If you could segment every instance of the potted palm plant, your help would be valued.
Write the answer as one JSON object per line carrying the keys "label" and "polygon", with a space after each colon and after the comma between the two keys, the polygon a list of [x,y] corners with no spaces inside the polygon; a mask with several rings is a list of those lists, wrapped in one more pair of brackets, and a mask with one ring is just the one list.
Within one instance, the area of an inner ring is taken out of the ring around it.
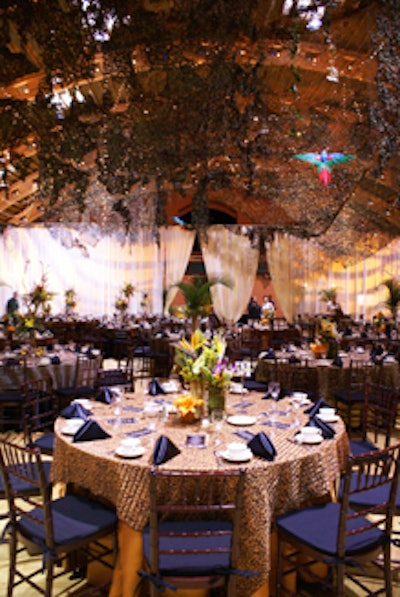
{"label": "potted palm plant", "polygon": [[391,319],[390,323],[386,327],[386,332],[389,337],[392,330],[393,326],[396,322],[397,314],[399,308],[400,302],[400,282],[394,278],[389,278],[383,282],[383,286],[385,286],[387,290],[388,294],[383,304],[391,313]]}
{"label": "potted palm plant", "polygon": [[193,332],[199,327],[199,321],[200,317],[207,315],[211,312],[212,304],[210,289],[217,284],[222,284],[228,287],[231,287],[231,283],[226,280],[221,278],[215,278],[207,279],[203,277],[193,277],[187,282],[182,281],[173,285],[172,287],[176,287],[180,289],[183,295],[185,301],[184,310],[186,316],[191,319]]}

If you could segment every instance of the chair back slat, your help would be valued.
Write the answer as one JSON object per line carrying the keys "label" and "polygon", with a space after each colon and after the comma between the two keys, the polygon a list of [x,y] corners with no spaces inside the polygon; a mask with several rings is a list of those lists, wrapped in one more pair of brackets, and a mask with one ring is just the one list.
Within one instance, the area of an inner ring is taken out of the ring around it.
{"label": "chair back slat", "polygon": [[[151,574],[159,575],[159,559],[164,553],[179,560],[182,555],[219,554],[229,554],[230,566],[233,570],[237,564],[241,514],[243,499],[244,470],[234,470],[205,472],[197,471],[170,471],[153,468],[150,472],[150,520]],[[228,521],[225,527],[197,525],[192,529],[186,525],[180,526],[179,521]],[[186,540],[190,538],[202,539],[200,544],[180,545],[175,542],[171,545],[160,545],[163,537]],[[230,536],[230,540],[224,545],[218,545],[215,539]],[[171,521],[178,523],[172,527],[165,524]]]}
{"label": "chair back slat", "polygon": [[[344,479],[341,506],[340,522],[338,530],[338,556],[344,558],[346,551],[348,538],[368,532],[372,529],[382,528],[391,529],[394,512],[398,484],[400,444],[385,449],[348,458]],[[362,508],[354,510],[351,506],[352,502],[357,502],[357,496],[378,490],[382,500],[378,503],[371,503]]]}
{"label": "chair back slat", "polygon": [[365,385],[365,395],[362,426],[363,439],[367,439],[367,435],[372,435],[372,439],[376,443],[379,437],[384,437],[384,446],[388,448],[395,425],[396,419],[397,406],[399,398],[399,389],[392,387],[388,387],[377,383],[367,382]]}

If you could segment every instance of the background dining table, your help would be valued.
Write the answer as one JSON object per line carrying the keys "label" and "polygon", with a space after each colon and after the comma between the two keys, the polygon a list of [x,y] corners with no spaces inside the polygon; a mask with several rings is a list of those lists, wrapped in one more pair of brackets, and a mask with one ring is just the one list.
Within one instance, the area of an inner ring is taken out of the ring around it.
{"label": "background dining table", "polygon": [[[239,568],[244,570],[257,571],[259,575],[246,578],[238,576],[238,594],[244,597],[269,595],[269,583],[272,556],[271,537],[275,518],[285,512],[327,499],[334,483],[343,468],[349,450],[348,437],[341,418],[330,425],[335,431],[333,439],[324,439],[317,445],[300,444],[294,439],[299,428],[308,422],[309,415],[305,413],[306,406],[287,397],[277,402],[262,398],[262,393],[241,391],[237,394],[229,394],[227,401],[227,418],[221,423],[210,423],[206,418],[191,425],[185,425],[171,407],[175,394],[150,396],[144,391],[124,395],[119,402],[110,405],[95,401],[89,402],[90,418],[109,434],[109,438],[86,441],[74,441],[73,436],[65,432],[66,419],[58,418],[55,425],[56,439],[52,471],[54,483],[71,483],[114,505],[119,519],[119,557],[114,571],[110,597],[131,597],[139,579],[137,572],[141,564],[141,533],[149,518],[149,470],[156,440],[163,434],[181,451],[161,467],[180,471],[189,470],[213,470],[219,468],[245,467],[246,471],[241,529]],[[251,436],[263,431],[273,443],[277,453],[273,460],[254,456],[247,462],[231,462],[223,457],[228,443],[239,441],[246,443]],[[126,458],[120,451],[121,440],[130,435],[140,437],[144,450],[137,458]],[[206,448],[191,447],[187,436],[205,436]],[[147,408],[149,400],[161,407],[154,412]]]}
{"label": "background dining table", "polygon": [[[49,354],[44,351],[40,356],[22,356],[20,352],[2,353],[0,356],[0,390],[19,389],[24,382],[50,377],[54,389],[61,387],[73,387],[76,359],[76,353],[63,349]],[[55,357],[57,357],[57,364],[51,361]]]}
{"label": "background dining table", "polygon": [[[259,382],[267,383],[277,378],[277,373],[281,367],[283,377],[285,365],[290,368],[290,358],[294,360],[293,364],[299,367],[306,368],[308,385],[316,397],[321,397],[329,401],[333,401],[335,392],[344,390],[348,381],[347,373],[349,370],[351,361],[364,365],[365,380],[377,381],[390,387],[397,387],[400,382],[400,371],[399,364],[394,358],[389,356],[377,364],[372,361],[368,351],[345,353],[339,353],[341,366],[336,366],[333,359],[317,358],[313,357],[309,351],[295,350],[291,352],[285,351],[276,351],[273,358],[266,357],[264,352],[259,355],[255,369],[255,379]],[[283,387],[285,379],[281,380]],[[296,364],[297,359],[300,363]]]}

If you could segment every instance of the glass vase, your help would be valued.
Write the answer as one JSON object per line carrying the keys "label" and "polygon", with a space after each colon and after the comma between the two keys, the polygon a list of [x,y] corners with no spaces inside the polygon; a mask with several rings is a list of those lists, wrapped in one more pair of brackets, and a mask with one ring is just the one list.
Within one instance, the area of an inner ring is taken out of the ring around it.
{"label": "glass vase", "polygon": [[226,403],[226,387],[212,386],[211,384],[208,388],[208,412],[210,417],[213,410],[218,410],[225,411]]}

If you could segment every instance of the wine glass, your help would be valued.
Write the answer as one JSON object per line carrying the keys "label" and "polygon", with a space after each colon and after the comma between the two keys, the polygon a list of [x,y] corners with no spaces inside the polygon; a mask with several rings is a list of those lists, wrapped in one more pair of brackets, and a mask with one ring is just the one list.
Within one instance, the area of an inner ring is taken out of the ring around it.
{"label": "wine glass", "polygon": [[268,385],[268,392],[272,398],[276,401],[278,400],[280,393],[280,383],[276,381],[270,381]]}

